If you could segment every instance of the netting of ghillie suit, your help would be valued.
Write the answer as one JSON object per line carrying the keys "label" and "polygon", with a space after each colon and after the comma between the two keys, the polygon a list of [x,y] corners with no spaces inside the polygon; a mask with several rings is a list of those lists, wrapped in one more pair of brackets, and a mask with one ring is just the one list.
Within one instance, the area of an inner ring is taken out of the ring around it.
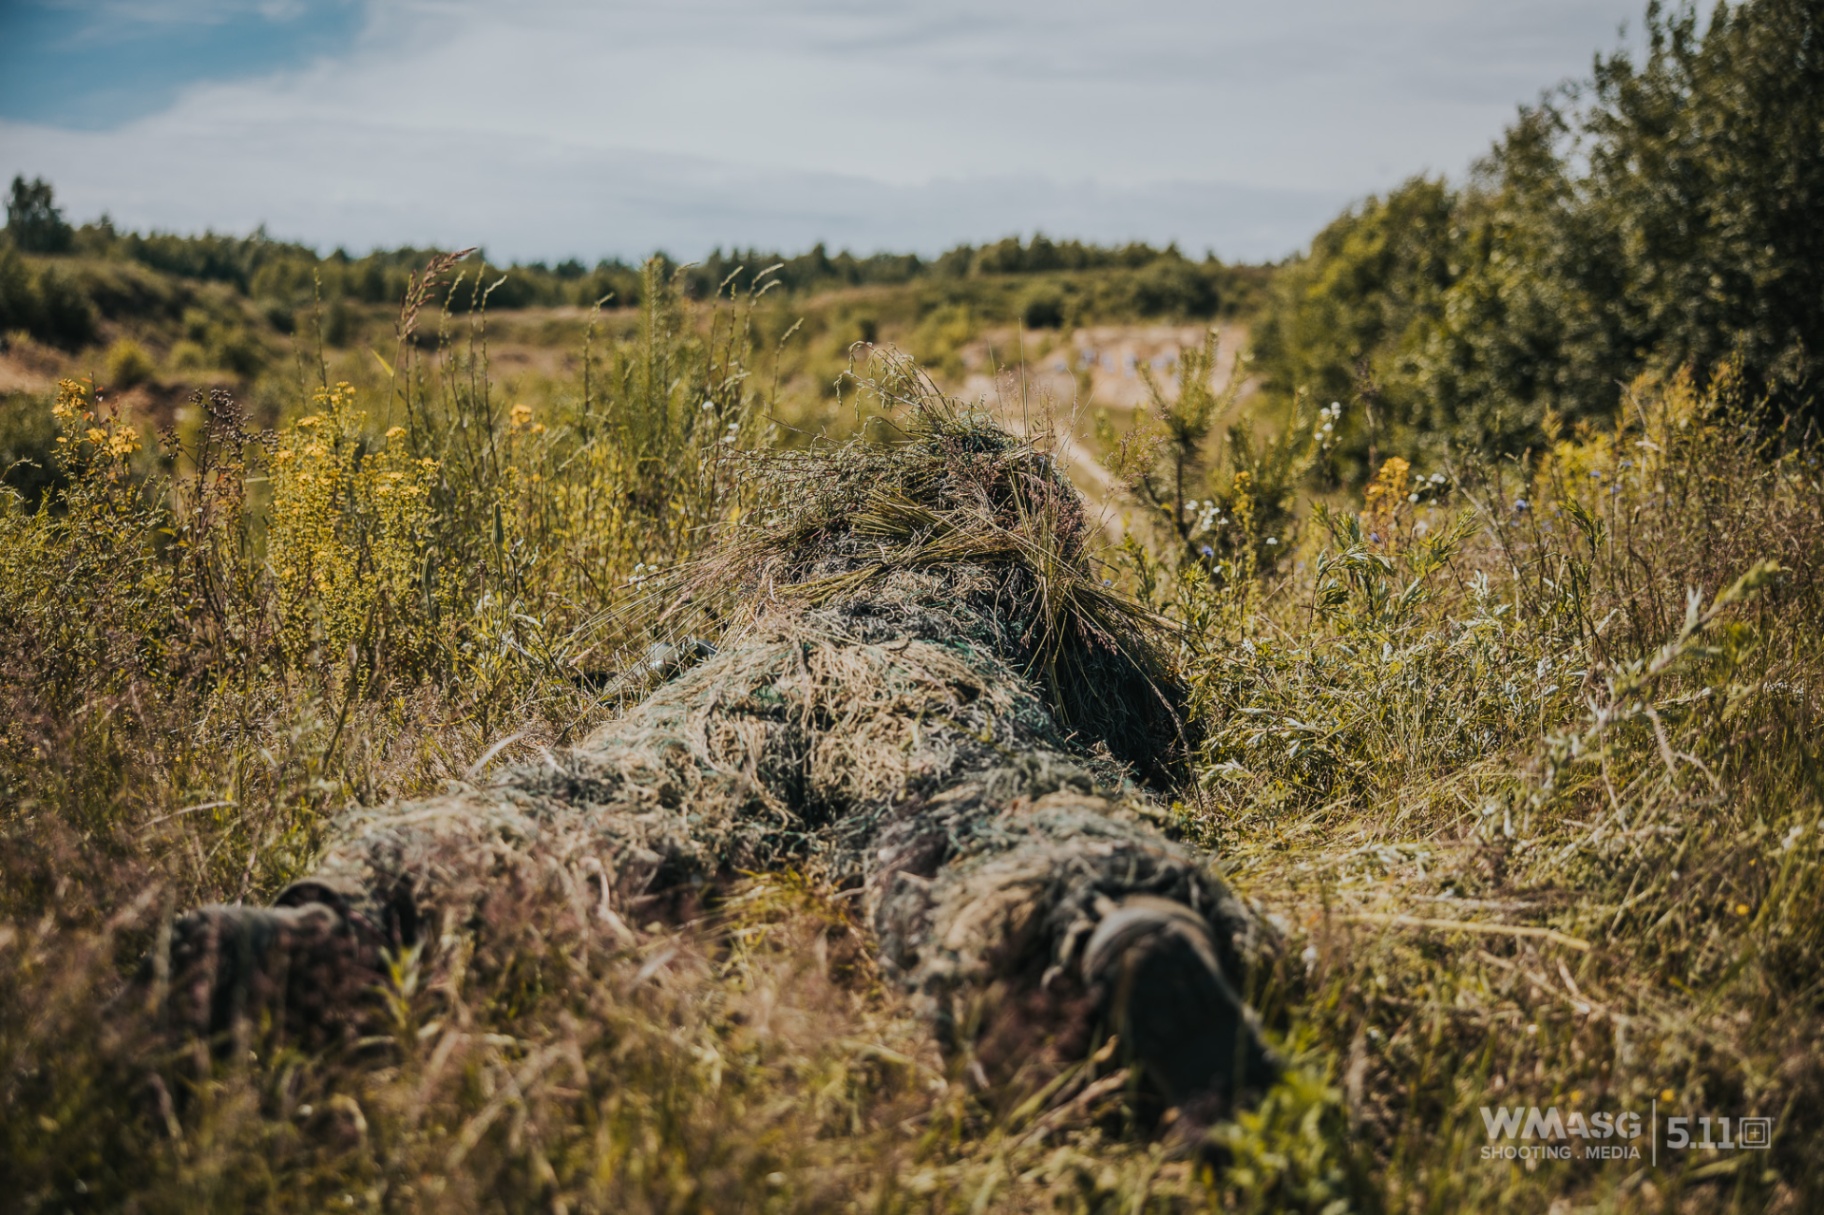
{"label": "netting of ghillie suit", "polygon": [[440,798],[346,812],[333,823],[320,866],[266,909],[206,908],[178,923],[171,962],[181,1019],[217,1029],[256,1004],[301,1032],[337,1022],[374,981],[386,952],[417,943],[434,967],[511,914],[539,916],[549,929],[637,940],[635,925],[692,914],[741,873],[792,868],[860,893],[885,967],[929,1018],[944,1049],[990,1085],[1080,1058],[1111,1031],[1163,1099],[1220,1109],[1264,1087],[1278,1070],[1239,991],[1266,943],[1258,921],[1196,857],[1159,832],[1160,806],[1147,786],[1167,782],[1185,744],[1176,688],[1158,642],[1159,622],[1094,576],[1083,501],[1044,454],[984,423],[927,400],[899,445],[851,444],[773,460],[763,471],[774,502],[672,588],[674,619],[721,617],[721,644],[575,747]]}

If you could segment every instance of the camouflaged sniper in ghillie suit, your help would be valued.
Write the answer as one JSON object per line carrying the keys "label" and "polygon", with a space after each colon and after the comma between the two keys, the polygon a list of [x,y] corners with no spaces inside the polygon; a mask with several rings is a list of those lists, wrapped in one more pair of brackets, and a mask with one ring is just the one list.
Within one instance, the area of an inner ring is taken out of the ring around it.
{"label": "camouflaged sniper in ghillie suit", "polygon": [[334,823],[320,866],[265,910],[206,908],[179,924],[170,968],[182,1017],[219,1028],[255,1002],[303,1032],[330,1022],[373,981],[383,951],[421,943],[432,965],[459,965],[475,938],[527,917],[547,931],[638,937],[634,925],[687,914],[738,873],[792,867],[861,891],[883,960],[931,1019],[943,1045],[982,1083],[1041,1078],[1112,1029],[1167,1101],[1219,1109],[1269,1083],[1277,1068],[1238,992],[1264,943],[1256,919],[1197,858],[1159,833],[1159,806],[1136,780],[1164,781],[1183,742],[1174,685],[1153,643],[1157,624],[1090,574],[1082,502],[1044,456],[999,432],[929,405],[918,413],[911,443],[781,459],[770,471],[778,497],[769,517],[675,587],[676,616],[735,613],[719,648],[575,747],[446,797],[348,812]]}

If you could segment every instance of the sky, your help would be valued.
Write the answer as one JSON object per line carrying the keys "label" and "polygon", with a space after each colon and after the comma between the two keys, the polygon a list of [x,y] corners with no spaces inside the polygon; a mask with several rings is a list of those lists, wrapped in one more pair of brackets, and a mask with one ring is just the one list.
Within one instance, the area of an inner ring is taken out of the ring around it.
{"label": "sky", "polygon": [[321,248],[482,245],[495,260],[700,255],[716,247],[923,251],[1035,232],[1107,243],[1135,239],[1243,261],[1291,254],[1346,204],[1423,172],[1460,178],[1525,104],[1638,30],[1642,0],[679,0],[0,0],[0,174],[48,178],[68,217],[145,230],[268,232]]}

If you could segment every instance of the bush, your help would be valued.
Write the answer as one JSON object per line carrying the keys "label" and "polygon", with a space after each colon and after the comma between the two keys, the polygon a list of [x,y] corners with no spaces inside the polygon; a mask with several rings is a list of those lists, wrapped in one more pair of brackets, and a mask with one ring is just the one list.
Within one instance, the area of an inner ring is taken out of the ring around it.
{"label": "bush", "polygon": [[108,384],[116,389],[129,389],[150,380],[157,372],[156,363],[138,343],[130,339],[123,338],[114,343],[107,353],[104,366]]}
{"label": "bush", "polygon": [[0,493],[15,492],[26,510],[36,511],[47,492],[60,490],[67,482],[55,457],[56,430],[47,402],[36,394],[15,392],[0,396],[0,488]]}
{"label": "bush", "polygon": [[1716,7],[1706,28],[1693,7],[1648,11],[1646,52],[1638,62],[1621,53],[1600,59],[1591,79],[1523,112],[1461,192],[1421,179],[1338,218],[1281,277],[1261,337],[1261,370],[1282,397],[1304,387],[1322,400],[1355,401],[1374,425],[1352,431],[1344,447],[1362,476],[1375,436],[1440,454],[1447,442],[1514,452],[1539,441],[1546,418],[1610,418],[1621,400],[1619,387],[1643,369],[1665,374],[1684,364],[1711,369],[1733,360],[1748,386],[1771,395],[1783,413],[1815,419],[1824,355],[1824,161],[1813,154],[1824,119],[1824,15],[1805,0],[1749,0]]}
{"label": "bush", "polygon": [[34,325],[38,324],[39,314],[35,276],[25,261],[10,246],[0,245],[0,332],[17,331],[31,332]]}
{"label": "bush", "polygon": [[77,349],[93,341],[98,333],[98,319],[91,301],[75,280],[54,268],[46,266],[38,275],[39,321],[34,333],[48,343],[72,350]]}
{"label": "bush", "polygon": [[175,342],[169,352],[168,358],[172,368],[179,371],[193,371],[205,369],[211,364],[207,351],[198,343],[186,338]]}
{"label": "bush", "polygon": [[1021,313],[1021,322],[1027,329],[1055,329],[1063,326],[1065,318],[1065,304],[1060,294],[1050,290],[1039,290],[1028,295]]}
{"label": "bush", "polygon": [[1200,347],[1180,352],[1177,391],[1169,394],[1146,365],[1139,367],[1150,403],[1127,434],[1116,435],[1105,415],[1097,421],[1102,445],[1111,452],[1110,469],[1154,531],[1156,551],[1173,571],[1193,564],[1225,584],[1250,586],[1291,556],[1296,540],[1295,496],[1316,457],[1319,441],[1313,419],[1295,413],[1290,424],[1264,442],[1242,421],[1228,425],[1220,453],[1207,450],[1218,425],[1234,416],[1244,380],[1235,374],[1220,391],[1213,383],[1219,334],[1212,328]]}
{"label": "bush", "polygon": [[23,330],[38,340],[73,351],[95,339],[98,323],[95,308],[78,282],[55,266],[35,266],[7,246],[0,246],[0,331]]}
{"label": "bush", "polygon": [[321,337],[325,344],[334,347],[342,347],[348,344],[351,332],[351,320],[350,311],[342,300],[336,299],[328,305],[322,322]]}

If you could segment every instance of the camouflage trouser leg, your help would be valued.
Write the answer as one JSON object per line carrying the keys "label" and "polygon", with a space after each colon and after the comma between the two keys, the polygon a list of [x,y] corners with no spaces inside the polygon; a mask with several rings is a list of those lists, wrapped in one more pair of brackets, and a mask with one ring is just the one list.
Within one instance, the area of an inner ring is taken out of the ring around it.
{"label": "camouflage trouser leg", "polygon": [[[619,788],[589,757],[567,753],[540,770],[515,772],[506,783],[423,801],[347,812],[334,823],[330,845],[314,872],[285,888],[271,908],[215,906],[192,912],[174,925],[169,1016],[194,1031],[222,1032],[244,1016],[272,1020],[307,1041],[356,1028],[369,991],[413,948],[435,957],[474,937],[535,933],[547,940],[608,938],[631,944],[639,922],[681,918],[738,841],[693,821],[666,780],[651,781],[657,798]],[[720,804],[744,806],[755,796],[740,780],[699,773],[689,782],[695,793]]]}
{"label": "camouflage trouser leg", "polygon": [[1023,803],[976,824],[969,838],[934,874],[885,864],[872,881],[873,914],[886,960],[903,974],[948,1049],[967,1054],[979,1081],[1028,1088],[1094,1047],[1093,1032],[1110,1031],[1122,1039],[1122,1057],[1138,1065],[1171,1105],[1202,1102],[1207,1114],[1258,1093],[1271,1084],[1279,1068],[1240,989],[1266,946],[1258,921],[1207,870],[1102,797],[1060,791]]}

